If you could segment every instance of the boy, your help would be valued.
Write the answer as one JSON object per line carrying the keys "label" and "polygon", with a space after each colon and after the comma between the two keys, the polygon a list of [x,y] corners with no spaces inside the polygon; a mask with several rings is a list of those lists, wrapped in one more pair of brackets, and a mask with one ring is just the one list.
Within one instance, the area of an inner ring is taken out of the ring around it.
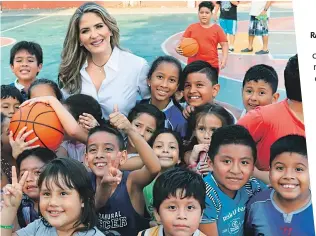
{"label": "boy", "polygon": [[214,131],[208,153],[211,161],[213,172],[208,174],[204,179],[206,186],[206,206],[200,226],[200,230],[207,235],[218,236],[216,235],[225,236],[231,235],[238,236],[242,236],[245,210],[249,198],[266,187],[262,182],[254,178],[250,178],[253,172],[257,154],[256,149],[256,145],[250,134],[244,127],[235,125],[221,127]]}
{"label": "boy", "polygon": [[278,138],[291,134],[296,134],[305,136],[305,130],[300,80],[298,58],[297,54],[290,58],[284,71],[284,80],[287,99],[277,103],[266,106],[256,108],[256,109],[249,112],[237,122],[239,124],[247,128],[257,144],[258,156],[254,173],[254,176],[262,180],[267,183],[269,183],[269,171],[270,147]]}
{"label": "boy", "polygon": [[273,67],[264,64],[260,64],[250,67],[245,75],[242,86],[242,92],[243,104],[245,108],[244,112],[243,112],[242,116],[244,115],[249,111],[254,109],[259,106],[263,106],[271,104],[277,102],[279,95],[277,91],[278,85],[278,76],[276,72]]}
{"label": "boy", "polygon": [[217,21],[217,17],[218,11],[220,8],[220,12],[219,23],[222,29],[223,29],[229,40],[229,52],[234,52],[234,45],[235,37],[237,30],[237,7],[239,3],[239,1],[216,1],[214,16],[214,20]]}
{"label": "boy", "polygon": [[37,43],[24,41],[20,41],[13,46],[10,52],[10,64],[12,72],[15,74],[16,78],[15,82],[9,85],[15,86],[21,93],[24,99],[27,100],[27,91],[31,84],[36,78],[36,77],[42,68],[43,58],[43,54],[41,46]]}
{"label": "boy", "polygon": [[159,176],[156,181],[153,188],[153,202],[155,218],[161,225],[143,231],[138,234],[140,236],[158,236],[171,235],[178,236],[176,235],[189,236],[205,236],[205,234],[201,233],[198,228],[203,211],[205,207],[205,191],[206,193],[205,185],[201,176],[189,170],[178,167],[168,170]]}
{"label": "boy", "polygon": [[[186,118],[190,116],[190,114],[194,109],[194,107],[200,106],[209,103],[215,103],[221,105],[229,112],[234,116],[235,121],[237,121],[236,117],[241,114],[237,111],[230,111],[233,107],[225,103],[225,104],[217,101],[215,102],[215,98],[218,94],[220,89],[220,85],[218,82],[218,74],[215,68],[206,62],[199,60],[200,61],[195,61],[185,67],[183,71],[183,79],[184,77],[183,86],[183,91],[184,98],[188,106],[184,109],[183,114]],[[183,107],[186,105],[182,103]]]}
{"label": "boy", "polygon": [[270,167],[270,183],[274,189],[268,189],[258,194],[249,201],[246,211],[245,224],[245,235],[253,236],[260,235],[315,235],[310,186],[310,181],[307,156],[306,142],[305,137],[297,135],[289,135],[279,139],[271,146]]}
{"label": "boy", "polygon": [[1,85],[1,112],[9,118],[11,119],[14,114],[19,108],[19,107],[23,102],[23,98],[21,94],[18,89],[9,85]]}
{"label": "boy", "polygon": [[[199,10],[198,15],[200,23],[191,24],[186,30],[183,35],[184,38],[191,38],[195,39],[198,43],[199,49],[198,53],[194,56],[188,58],[187,64],[197,60],[202,60],[207,62],[219,71],[219,68],[222,69],[226,66],[228,53],[228,45],[226,36],[224,32],[219,25],[211,23],[212,12],[214,8],[213,2],[208,1],[204,1],[199,4]],[[219,63],[217,47],[219,43],[222,48],[222,58],[220,63]],[[176,50],[178,54],[182,55],[182,49],[178,46]]]}
{"label": "boy", "polygon": [[149,227],[149,220],[144,218],[145,203],[143,195],[143,188],[150,183],[160,171],[160,163],[157,157],[142,136],[133,129],[131,124],[126,117],[115,109],[113,113],[109,116],[111,124],[118,129],[123,130],[128,136],[134,144],[144,164],[142,169],[131,172],[121,172],[117,169],[126,162],[127,156],[127,152],[124,144],[124,140],[120,132],[111,126],[102,124],[90,130],[87,142],[87,152],[85,158],[86,163],[93,172],[93,176],[92,180],[96,190],[95,201],[99,219],[99,223],[98,228],[106,235],[111,233],[114,235],[137,235],[138,232]]}

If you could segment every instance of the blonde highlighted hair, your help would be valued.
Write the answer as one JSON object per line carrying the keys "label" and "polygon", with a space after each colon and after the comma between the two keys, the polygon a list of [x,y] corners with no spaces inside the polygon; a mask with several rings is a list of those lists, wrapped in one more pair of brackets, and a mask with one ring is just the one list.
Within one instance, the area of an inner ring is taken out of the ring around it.
{"label": "blonde highlighted hair", "polygon": [[58,81],[60,87],[65,89],[70,94],[80,93],[82,88],[82,83],[81,78],[80,71],[82,67],[90,53],[86,48],[80,45],[79,36],[80,32],[79,28],[79,24],[82,17],[85,13],[94,13],[98,15],[103,21],[107,26],[112,34],[110,39],[110,43],[112,48],[116,47],[120,48],[119,44],[119,40],[120,36],[119,31],[116,20],[109,14],[105,8],[93,2],[89,2],[82,5],[76,10],[74,14],[71,18],[69,24],[66,36],[64,41],[62,53],[62,59],[59,70]]}

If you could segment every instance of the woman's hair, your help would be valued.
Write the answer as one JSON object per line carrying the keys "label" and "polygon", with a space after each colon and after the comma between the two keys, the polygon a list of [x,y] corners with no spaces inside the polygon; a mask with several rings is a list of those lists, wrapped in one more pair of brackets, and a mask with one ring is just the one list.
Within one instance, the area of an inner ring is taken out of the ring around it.
{"label": "woman's hair", "polygon": [[24,160],[31,156],[33,156],[37,158],[42,162],[46,164],[47,164],[51,161],[57,158],[56,154],[52,151],[49,149],[41,147],[40,147],[29,150],[26,150],[22,152],[22,153],[18,155],[16,162],[18,172],[20,172],[21,164]]}
{"label": "woman's hair", "polygon": [[170,129],[163,128],[163,129],[156,130],[153,135],[148,142],[148,143],[152,148],[156,139],[160,134],[164,134],[167,133],[173,135],[177,141],[179,149],[179,160],[180,160],[182,164],[184,160],[184,152],[182,139],[179,133]]}
{"label": "woman's hair", "polygon": [[80,45],[79,37],[80,33],[79,28],[79,24],[82,17],[85,13],[94,13],[101,18],[106,25],[109,29],[112,34],[110,39],[110,43],[112,48],[116,47],[120,48],[119,44],[119,40],[120,36],[119,31],[116,20],[109,14],[105,8],[93,2],[89,2],[82,5],[76,10],[69,23],[67,33],[64,41],[62,55],[62,59],[59,70],[58,80],[60,87],[65,88],[70,94],[79,93],[82,88],[80,71],[87,58],[89,54],[88,50],[84,47]]}
{"label": "woman's hair", "polygon": [[131,122],[136,119],[142,114],[145,113],[152,116],[156,121],[156,130],[163,129],[165,125],[165,118],[166,120],[165,114],[161,111],[155,106],[151,104],[135,104],[137,105],[133,108],[131,110],[128,115],[128,120]]}
{"label": "woman's hair", "polygon": [[234,124],[234,118],[226,109],[219,105],[215,104],[205,104],[194,108],[194,113],[192,113],[188,119],[188,127],[187,132],[188,136],[186,136],[191,138],[190,142],[185,149],[185,152],[191,150],[192,150],[194,145],[198,144],[197,139],[195,136],[192,137],[197,125],[200,121],[201,119],[207,115],[213,115],[220,119],[222,126],[225,126]]}
{"label": "woman's hair", "polygon": [[[178,85],[179,87],[181,83],[182,85],[183,76],[181,63],[175,58],[171,56],[165,55],[167,56],[161,56],[156,59],[152,64],[147,76],[148,80],[150,80],[152,75],[160,64],[163,63],[170,63],[177,67],[179,73],[178,74]],[[183,110],[183,108],[175,98],[174,93],[171,98],[175,106],[182,112]]]}
{"label": "woman's hair", "polygon": [[[81,163],[76,160],[69,158],[57,158],[47,164],[44,170],[40,175],[38,181],[38,185],[41,190],[44,180],[47,189],[51,190],[52,183],[56,184],[59,188],[64,189],[65,187],[76,190],[78,193],[84,206],[85,207],[77,206],[81,208],[81,215],[79,220],[75,223],[74,228],[76,228],[75,233],[76,232],[81,231],[87,231],[95,227],[97,223],[97,218],[95,210],[94,201],[94,191],[87,171]],[[42,216],[42,220],[45,226],[50,227],[49,221],[48,223]],[[85,226],[78,228],[81,223]]]}
{"label": "woman's hair", "polygon": [[58,86],[54,81],[48,79],[42,78],[41,79],[37,79],[32,82],[28,90],[28,99],[32,98],[31,97],[31,95],[32,89],[38,85],[44,84],[50,86],[53,90],[57,99],[60,101],[64,100],[63,99],[63,96],[61,91]]}
{"label": "woman's hair", "polygon": [[66,105],[69,111],[72,115],[77,121],[79,120],[79,116],[83,114],[83,113],[87,113],[93,116],[98,122],[100,125],[102,118],[102,112],[100,104],[92,97],[88,95],[82,94],[74,94],[67,98],[62,104]]}

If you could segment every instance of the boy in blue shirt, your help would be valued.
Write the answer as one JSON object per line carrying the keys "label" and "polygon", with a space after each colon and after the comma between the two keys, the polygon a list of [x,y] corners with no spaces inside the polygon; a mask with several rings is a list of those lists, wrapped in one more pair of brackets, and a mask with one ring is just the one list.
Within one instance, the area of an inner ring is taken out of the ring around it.
{"label": "boy in blue shirt", "polygon": [[315,235],[311,197],[309,173],[307,155],[306,142],[305,137],[297,135],[288,135],[277,140],[271,147],[269,178],[273,189],[268,189],[262,192],[251,199],[247,205],[245,223],[245,235],[254,236],[260,235],[264,236],[281,235],[295,235],[304,236]]}
{"label": "boy in blue shirt", "polygon": [[253,172],[257,154],[255,142],[249,133],[244,127],[237,125],[232,125],[219,128],[213,132],[211,143],[208,154],[210,158],[213,171],[204,179],[206,186],[206,208],[203,215],[200,226],[200,230],[207,235],[218,236],[216,235],[224,236],[228,235],[243,236],[243,227],[246,204],[253,195],[266,187],[264,183],[254,178],[250,178]]}

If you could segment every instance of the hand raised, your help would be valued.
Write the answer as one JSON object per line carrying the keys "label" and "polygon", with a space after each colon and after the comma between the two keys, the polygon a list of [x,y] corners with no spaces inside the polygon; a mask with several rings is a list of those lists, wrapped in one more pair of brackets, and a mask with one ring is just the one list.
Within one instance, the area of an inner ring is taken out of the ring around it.
{"label": "hand raised", "polygon": [[109,120],[111,124],[112,125],[118,129],[122,130],[126,133],[128,133],[128,131],[132,129],[132,126],[130,122],[127,118],[126,116],[119,112],[117,106],[114,106],[113,113],[112,112],[109,116]]}

